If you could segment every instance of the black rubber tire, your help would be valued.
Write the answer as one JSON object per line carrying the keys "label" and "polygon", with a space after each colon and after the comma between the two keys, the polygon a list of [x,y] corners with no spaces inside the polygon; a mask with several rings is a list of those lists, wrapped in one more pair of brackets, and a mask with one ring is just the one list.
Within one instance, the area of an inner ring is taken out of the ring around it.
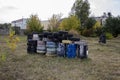
{"label": "black rubber tire", "polygon": [[60,35],[58,32],[54,32],[53,35],[54,38],[58,38]]}
{"label": "black rubber tire", "polygon": [[76,38],[72,37],[70,38],[69,39],[69,40],[74,41],[80,41],[80,38]]}
{"label": "black rubber tire", "polygon": [[49,35],[47,36],[48,40],[53,41],[53,37],[54,39],[53,35]]}
{"label": "black rubber tire", "polygon": [[58,43],[59,41],[59,39],[57,38],[53,38],[53,42]]}
{"label": "black rubber tire", "polygon": [[29,40],[27,44],[28,45],[38,46],[37,45],[37,40]]}
{"label": "black rubber tire", "polygon": [[62,40],[67,40],[67,38],[68,37],[64,36],[63,35]]}
{"label": "black rubber tire", "polygon": [[31,48],[30,45],[27,49],[27,52],[30,53],[36,53],[36,48],[34,47],[35,48]]}
{"label": "black rubber tire", "polygon": [[28,34],[27,36],[27,40],[34,38],[33,37],[33,35],[32,34]]}
{"label": "black rubber tire", "polygon": [[48,32],[43,32],[43,36],[46,38],[47,38]]}
{"label": "black rubber tire", "polygon": [[68,32],[66,31],[59,31],[60,34],[68,34]]}
{"label": "black rubber tire", "polygon": [[42,34],[37,35],[40,37],[38,38],[43,38],[44,35]]}
{"label": "black rubber tire", "polygon": [[68,34],[67,37],[69,37],[69,38],[74,36],[72,34]]}
{"label": "black rubber tire", "polygon": [[62,42],[62,41],[64,38],[60,36],[59,35],[58,39],[61,44]]}
{"label": "black rubber tire", "polygon": [[42,40],[44,36],[43,34],[39,34],[38,37],[39,35],[39,40]]}
{"label": "black rubber tire", "polygon": [[40,34],[37,32],[32,32],[32,34]]}
{"label": "black rubber tire", "polygon": [[47,39],[48,35],[52,35],[52,32],[43,32],[44,37],[46,37]]}

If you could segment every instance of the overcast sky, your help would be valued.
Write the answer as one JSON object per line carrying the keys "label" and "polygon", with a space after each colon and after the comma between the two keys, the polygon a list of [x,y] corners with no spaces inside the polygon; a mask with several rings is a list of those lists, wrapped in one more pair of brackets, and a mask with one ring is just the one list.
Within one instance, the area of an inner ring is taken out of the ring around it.
{"label": "overcast sky", "polygon": [[[37,14],[41,20],[46,20],[52,16],[53,14],[57,14],[62,13],[63,15],[63,17],[67,17],[69,14],[71,10],[71,6],[72,7],[74,2],[76,1],[74,0],[0,0],[0,23],[9,22],[13,21],[14,20],[19,19],[23,17],[23,18],[27,18],[32,14]],[[120,15],[120,0],[89,0],[91,7],[91,15],[97,16],[101,16],[103,13],[104,12],[112,12],[112,14],[116,16],[116,15]]]}

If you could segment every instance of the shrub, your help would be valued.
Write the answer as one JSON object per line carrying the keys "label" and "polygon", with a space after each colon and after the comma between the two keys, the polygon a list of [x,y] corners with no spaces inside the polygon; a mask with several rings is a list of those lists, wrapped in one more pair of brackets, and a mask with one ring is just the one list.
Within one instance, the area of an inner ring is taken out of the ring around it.
{"label": "shrub", "polygon": [[11,29],[10,28],[10,32],[7,40],[8,47],[13,51],[16,49],[17,45],[17,43],[21,40],[15,35],[15,31]]}
{"label": "shrub", "polygon": [[61,23],[60,24],[59,28],[62,30],[70,31],[72,29],[73,31],[73,29],[77,31],[79,31],[80,27],[80,21],[77,16],[72,15],[67,18],[63,19]]}
{"label": "shrub", "polygon": [[79,37],[80,35],[78,31],[72,29],[72,30],[69,31],[69,33],[74,35],[75,37]]}
{"label": "shrub", "polygon": [[103,32],[103,28],[96,28],[95,31],[94,31],[97,36],[101,36],[99,35]]}
{"label": "shrub", "polygon": [[92,28],[90,29],[84,29],[82,33],[83,36],[90,37],[92,34],[93,36],[93,29]]}
{"label": "shrub", "polygon": [[112,39],[113,38],[112,34],[107,32],[106,35],[107,40],[108,39]]}

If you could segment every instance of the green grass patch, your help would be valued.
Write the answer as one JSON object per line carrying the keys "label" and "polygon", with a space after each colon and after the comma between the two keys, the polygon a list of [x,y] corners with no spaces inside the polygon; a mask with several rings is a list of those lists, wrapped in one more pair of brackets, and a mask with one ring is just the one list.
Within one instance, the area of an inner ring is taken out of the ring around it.
{"label": "green grass patch", "polygon": [[[98,42],[98,38],[94,38],[88,37],[90,38],[83,38],[87,41],[89,49],[89,58],[87,59],[82,60],[77,58],[73,59],[64,58],[58,57],[47,57],[43,55],[35,54],[36,55],[27,54],[26,48],[27,50],[26,36],[19,36],[21,41],[19,43],[15,52],[11,52],[7,47],[5,42],[2,40],[7,38],[7,36],[1,36],[0,41],[0,51],[0,55],[4,53],[8,54],[7,55],[6,59],[0,66],[0,79],[3,80],[44,80],[120,80],[120,38],[116,38],[109,40],[107,40],[107,44],[103,45],[100,45]],[[3,42],[5,43],[1,43],[2,42]]]}

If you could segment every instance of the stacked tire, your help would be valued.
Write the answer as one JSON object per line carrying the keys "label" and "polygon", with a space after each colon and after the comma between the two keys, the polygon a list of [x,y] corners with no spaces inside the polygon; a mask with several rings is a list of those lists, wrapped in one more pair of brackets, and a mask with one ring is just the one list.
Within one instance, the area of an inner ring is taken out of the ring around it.
{"label": "stacked tire", "polygon": [[44,41],[37,41],[37,53],[41,54],[45,54],[46,52],[46,46]]}
{"label": "stacked tire", "polygon": [[30,40],[29,38],[27,45],[28,46],[27,49],[27,53],[36,53],[37,47],[37,40]]}
{"label": "stacked tire", "polygon": [[76,43],[78,48],[77,53],[77,57],[83,59],[88,57],[88,47],[87,43],[86,43],[82,41],[80,42],[78,42]]}
{"label": "stacked tire", "polygon": [[52,34],[51,32],[43,32],[43,41],[47,42],[49,38],[49,36],[53,35]]}
{"label": "stacked tire", "polygon": [[58,32],[59,36],[58,38],[60,43],[62,43],[62,40],[67,40],[67,36],[65,36],[69,33],[65,31],[60,31]]}
{"label": "stacked tire", "polygon": [[27,40],[32,40],[33,39],[33,35],[32,34],[28,34],[27,36]]}
{"label": "stacked tire", "polygon": [[74,41],[72,42],[76,41],[80,41],[80,38],[70,37],[69,36],[69,40]]}
{"label": "stacked tire", "polygon": [[76,38],[72,36],[74,35],[67,33],[69,32],[64,31],[61,31],[57,32],[53,32],[55,33],[49,32],[44,32],[40,34],[35,33],[33,34],[29,34],[27,38],[28,41],[27,46],[28,46],[27,48],[27,52],[29,53],[33,53],[46,54],[46,56],[57,56],[62,57],[75,58],[77,56],[79,58],[83,59],[88,57],[88,47],[87,43],[83,42],[85,41],[80,41],[80,38]]}
{"label": "stacked tire", "polygon": [[56,56],[56,47],[57,47],[55,42],[49,41],[47,41],[46,44],[46,56]]}
{"label": "stacked tire", "polygon": [[53,36],[53,40],[55,43],[59,43],[60,42],[59,38],[60,34],[57,32],[55,32],[51,35]]}
{"label": "stacked tire", "polygon": [[42,34],[37,35],[39,36],[39,40],[42,41],[43,40],[43,36],[45,35]]}

